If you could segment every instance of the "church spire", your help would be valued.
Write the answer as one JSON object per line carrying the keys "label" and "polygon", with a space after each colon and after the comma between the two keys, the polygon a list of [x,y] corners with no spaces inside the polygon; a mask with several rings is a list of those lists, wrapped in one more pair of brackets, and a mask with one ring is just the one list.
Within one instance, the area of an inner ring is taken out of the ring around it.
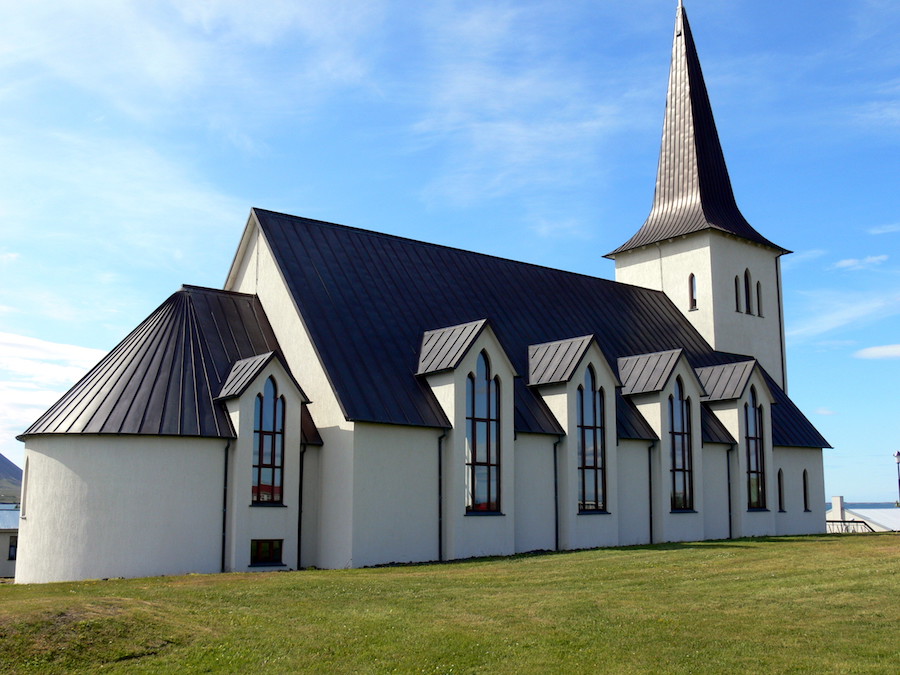
{"label": "church spire", "polygon": [[774,249],[782,253],[787,252],[758,233],[741,214],[734,197],[695,46],[685,10],[680,0],[677,10],[666,110],[653,206],[645,223],[632,238],[607,256],[613,258],[620,253],[649,244],[708,229],[716,229]]}

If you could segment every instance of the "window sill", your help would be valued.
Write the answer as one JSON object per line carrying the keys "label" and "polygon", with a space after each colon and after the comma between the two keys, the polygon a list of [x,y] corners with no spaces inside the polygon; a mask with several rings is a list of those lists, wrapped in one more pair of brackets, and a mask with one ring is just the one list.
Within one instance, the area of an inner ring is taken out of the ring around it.
{"label": "window sill", "polygon": [[506,515],[500,511],[466,511],[465,516],[468,517],[472,516],[475,517],[483,517],[502,516]]}
{"label": "window sill", "polygon": [[288,567],[283,563],[250,563],[247,567],[256,568],[260,568],[264,567],[267,568]]}
{"label": "window sill", "polygon": [[579,510],[577,515],[610,515],[610,512],[606,510],[596,509],[591,509],[589,510]]}
{"label": "window sill", "polygon": [[286,504],[279,502],[252,502],[248,507],[255,508],[259,507],[262,508],[287,508]]}
{"label": "window sill", "polygon": [[673,509],[669,512],[672,514],[694,514],[698,513],[696,510],[692,509]]}
{"label": "window sill", "polygon": [[757,512],[769,512],[769,509],[765,507],[748,507],[747,511],[748,513]]}
{"label": "window sill", "polygon": [[786,513],[788,512],[784,509],[780,509],[779,508],[778,513]]}
{"label": "window sill", "polygon": [[697,307],[692,307],[687,310],[691,312],[695,311],[698,311],[699,308]]}

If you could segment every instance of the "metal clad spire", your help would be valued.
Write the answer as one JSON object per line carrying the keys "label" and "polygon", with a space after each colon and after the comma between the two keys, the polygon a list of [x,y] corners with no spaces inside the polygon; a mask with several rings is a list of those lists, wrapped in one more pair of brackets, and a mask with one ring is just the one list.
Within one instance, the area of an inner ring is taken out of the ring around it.
{"label": "metal clad spire", "polygon": [[744,218],[735,201],[695,45],[685,10],[680,1],[677,10],[665,116],[654,199],[650,215],[637,233],[627,242],[608,255],[612,257],[619,253],[653,243],[707,229],[716,229],[783,252],[787,252],[758,233]]}

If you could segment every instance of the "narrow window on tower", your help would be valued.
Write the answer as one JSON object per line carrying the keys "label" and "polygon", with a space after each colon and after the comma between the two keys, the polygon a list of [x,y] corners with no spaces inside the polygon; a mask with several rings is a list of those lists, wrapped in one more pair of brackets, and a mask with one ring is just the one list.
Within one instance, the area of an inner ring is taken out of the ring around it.
{"label": "narrow window on tower", "polygon": [[735,276],[734,280],[735,302],[735,312],[742,312],[741,303],[741,297],[740,280],[738,276]]}
{"label": "narrow window on tower", "polygon": [[697,289],[696,278],[694,274],[690,274],[689,279],[689,310],[696,310],[698,306],[697,303]]}
{"label": "narrow window on tower", "polygon": [[761,317],[763,316],[763,308],[762,295],[761,282],[758,281],[756,285],[757,311],[757,315]]}
{"label": "narrow window on tower", "polygon": [[745,312],[748,314],[753,314],[752,301],[752,281],[749,269],[746,269],[744,275],[744,290]]}

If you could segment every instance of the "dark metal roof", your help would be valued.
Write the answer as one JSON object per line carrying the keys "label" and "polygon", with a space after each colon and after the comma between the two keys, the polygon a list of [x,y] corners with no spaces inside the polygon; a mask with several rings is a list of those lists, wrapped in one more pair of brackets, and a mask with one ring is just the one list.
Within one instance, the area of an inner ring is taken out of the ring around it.
{"label": "dark metal roof", "polygon": [[710,408],[705,403],[701,403],[701,434],[703,443],[711,443],[734,444],[736,441],[724,425]]}
{"label": "dark metal roof", "polygon": [[649,244],[708,229],[718,230],[771,248],[781,253],[790,252],[765,238],[748,223],[737,206],[725,162],[694,41],[685,11],[680,5],[677,12],[666,108],[654,201],[649,217],[636,234],[624,244],[610,253],[608,257]]}
{"label": "dark metal roof", "polygon": [[529,386],[563,382],[568,382],[571,378],[575,369],[593,340],[593,335],[580,337],[529,346]]}
{"label": "dark metal roof", "polygon": [[743,393],[750,376],[757,365],[755,359],[743,362],[717,365],[696,369],[697,375],[707,392],[706,400],[711,401],[738,399]]}
{"label": "dark metal roof", "polygon": [[616,429],[618,438],[653,441],[658,440],[658,436],[638,410],[634,403],[621,395],[620,391],[616,391]]}
{"label": "dark metal roof", "polygon": [[618,358],[618,370],[622,385],[622,394],[627,395],[638,394],[659,391],[664,387],[683,352],[679,349],[660,352]]}
{"label": "dark metal roof", "polygon": [[[592,334],[615,373],[619,357],[681,349],[692,368],[747,360],[746,356],[715,352],[664,293],[582,275],[328,223],[257,209],[253,211],[327,372],[345,416],[350,420],[446,428],[449,423],[427,384],[417,377],[423,334],[437,326],[456,326],[487,318],[497,338],[518,373],[529,373],[528,347]],[[518,431],[557,434],[563,431],[538,394],[527,387],[524,378],[515,378],[515,427]]]}
{"label": "dark metal roof", "polygon": [[297,390],[304,404],[310,402],[308,398],[294,378],[284,361],[276,352],[268,352],[259,355],[236,361],[233,365],[216,399],[225,400],[241,396],[247,388],[273,358],[278,361]]}
{"label": "dark metal roof", "polygon": [[455,368],[488,322],[484,319],[456,326],[428,331],[424,333],[422,343],[417,374],[422,375]]}
{"label": "dark metal roof", "polygon": [[223,405],[216,400],[236,362],[281,350],[257,297],[250,295],[186,286],[169,298],[42,416],[22,434],[21,438],[38,434],[76,433],[174,435],[230,438],[235,434]]}

